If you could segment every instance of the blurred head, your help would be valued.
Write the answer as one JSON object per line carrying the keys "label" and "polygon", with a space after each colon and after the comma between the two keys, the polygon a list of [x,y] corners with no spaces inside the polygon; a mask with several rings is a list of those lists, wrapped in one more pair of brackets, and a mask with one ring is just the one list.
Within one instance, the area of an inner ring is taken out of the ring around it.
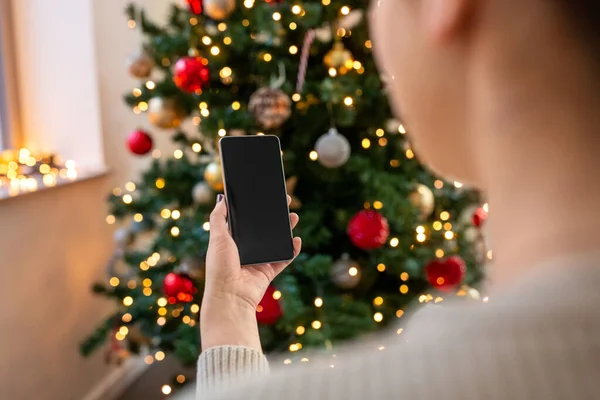
{"label": "blurred head", "polygon": [[[593,70],[589,75],[596,83],[600,82],[600,64],[597,60],[600,53],[600,0],[371,0],[371,30],[379,66],[385,76],[394,112],[406,123],[420,158],[436,172],[447,178],[487,186],[480,175],[481,163],[486,163],[484,146],[493,147],[493,133],[483,129],[481,119],[494,114],[489,110],[504,106],[503,114],[504,121],[510,118],[515,110],[506,107],[512,105],[519,112],[523,111],[524,93],[537,93],[539,88],[551,85],[559,79],[567,80]],[[554,69],[554,75],[545,75],[549,69]],[[530,105],[534,97],[526,95]],[[501,125],[502,119],[493,122]]]}

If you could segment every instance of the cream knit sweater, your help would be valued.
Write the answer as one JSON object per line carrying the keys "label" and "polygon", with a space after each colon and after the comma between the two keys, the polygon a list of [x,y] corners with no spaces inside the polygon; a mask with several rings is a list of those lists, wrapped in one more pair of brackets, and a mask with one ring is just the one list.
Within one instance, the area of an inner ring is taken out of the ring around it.
{"label": "cream knit sweater", "polygon": [[199,358],[196,399],[244,400],[373,399],[457,399],[600,399],[600,264],[597,256],[562,261],[568,268],[541,268],[510,290],[492,295],[489,303],[473,303],[450,306],[423,313],[410,325],[410,331],[397,335],[395,331],[389,336],[351,347],[337,353],[335,357],[307,356],[308,361],[285,365],[280,361],[273,361],[271,373],[265,357],[257,351],[239,347],[219,347],[206,350]]}

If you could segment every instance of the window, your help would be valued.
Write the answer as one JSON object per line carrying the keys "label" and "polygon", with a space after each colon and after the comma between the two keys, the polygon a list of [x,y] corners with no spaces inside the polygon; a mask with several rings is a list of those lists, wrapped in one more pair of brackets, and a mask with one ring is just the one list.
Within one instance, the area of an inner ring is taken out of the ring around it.
{"label": "window", "polygon": [[0,150],[4,150],[18,145],[18,126],[17,101],[16,84],[12,40],[12,30],[10,16],[10,0],[0,0]]}

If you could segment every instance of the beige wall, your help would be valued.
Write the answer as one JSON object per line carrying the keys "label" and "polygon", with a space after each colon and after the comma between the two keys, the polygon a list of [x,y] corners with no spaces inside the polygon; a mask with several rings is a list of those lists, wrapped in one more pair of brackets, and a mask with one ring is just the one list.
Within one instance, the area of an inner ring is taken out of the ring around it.
{"label": "beige wall", "polygon": [[[122,94],[137,83],[125,74],[125,57],[139,46],[140,39],[136,32],[128,29],[123,12],[126,3],[121,0],[13,0],[13,19],[15,26],[18,77],[25,142],[32,147],[57,152],[77,160],[79,165],[97,167],[105,161],[111,172],[108,176],[11,199],[0,202],[0,399],[68,400],[82,398],[110,372],[102,359],[102,350],[89,360],[78,355],[78,344],[112,308],[112,304],[91,295],[89,288],[94,280],[105,276],[104,265],[112,251],[111,228],[105,224],[106,208],[105,199],[109,189],[137,176],[137,171],[149,161],[134,158],[125,149],[126,134],[137,126],[145,127],[145,118],[133,115],[121,102]],[[152,16],[162,16],[169,0],[146,0],[142,2]],[[168,150],[169,133],[157,132],[155,136],[160,147]]]}

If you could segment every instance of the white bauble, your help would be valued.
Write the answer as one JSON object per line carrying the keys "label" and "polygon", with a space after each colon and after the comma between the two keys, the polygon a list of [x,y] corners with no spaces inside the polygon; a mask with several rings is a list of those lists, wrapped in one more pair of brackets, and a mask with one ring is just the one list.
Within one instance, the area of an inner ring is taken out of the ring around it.
{"label": "white bauble", "polygon": [[316,142],[315,149],[318,154],[318,161],[324,166],[328,168],[336,168],[342,166],[348,161],[351,152],[350,145],[347,139],[334,128],[331,128],[328,133],[321,136]]}
{"label": "white bauble", "polygon": [[341,258],[334,263],[331,269],[330,276],[335,285],[343,289],[353,289],[358,285],[361,279],[361,269],[359,265],[346,254],[343,254]]}
{"label": "white bauble", "polygon": [[132,232],[127,228],[123,227],[116,230],[113,235],[113,238],[117,248],[124,248],[132,244],[134,240],[134,236]]}
{"label": "white bauble", "polygon": [[200,182],[194,186],[192,191],[192,195],[193,199],[196,204],[207,204],[214,200],[214,194],[212,190],[209,185],[205,182]]}

